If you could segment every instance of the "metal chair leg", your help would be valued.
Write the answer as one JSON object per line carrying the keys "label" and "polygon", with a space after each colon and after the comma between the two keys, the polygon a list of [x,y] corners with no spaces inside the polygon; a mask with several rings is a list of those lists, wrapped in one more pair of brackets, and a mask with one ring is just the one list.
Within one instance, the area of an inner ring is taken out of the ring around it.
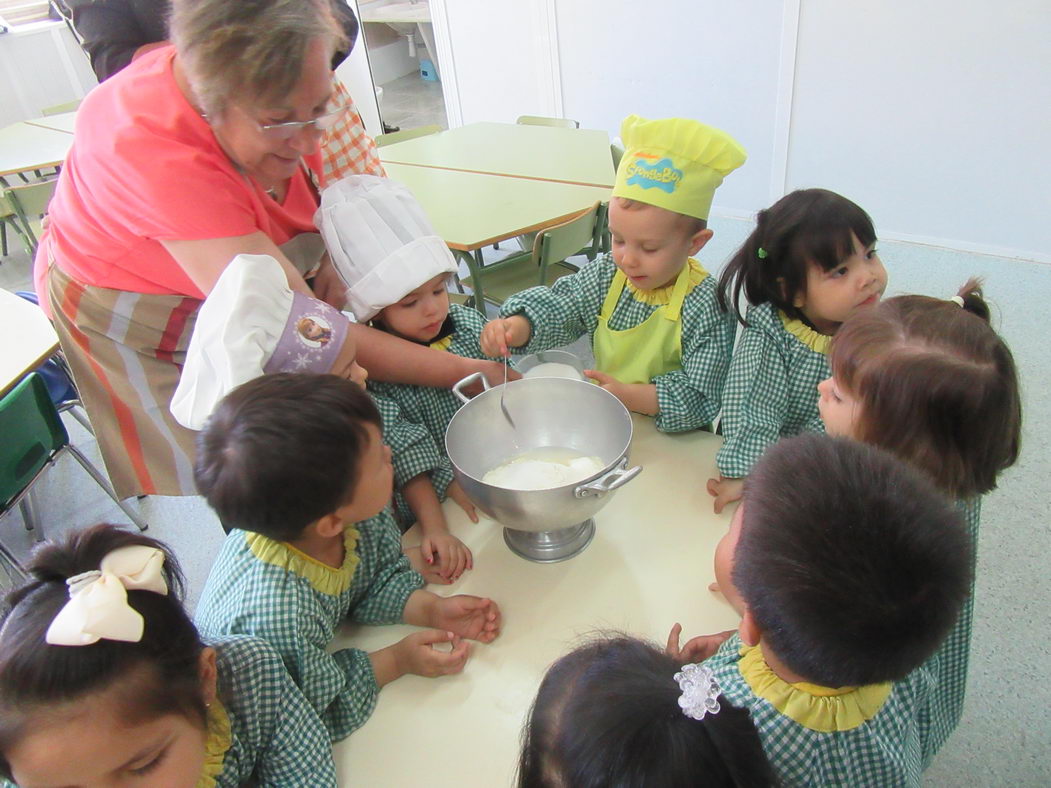
{"label": "metal chair leg", "polygon": [[147,530],[148,524],[129,506],[123,501],[119,499],[106,478],[87,458],[81,451],[71,444],[67,444],[63,449],[69,451],[96,482],[111,498],[141,531]]}

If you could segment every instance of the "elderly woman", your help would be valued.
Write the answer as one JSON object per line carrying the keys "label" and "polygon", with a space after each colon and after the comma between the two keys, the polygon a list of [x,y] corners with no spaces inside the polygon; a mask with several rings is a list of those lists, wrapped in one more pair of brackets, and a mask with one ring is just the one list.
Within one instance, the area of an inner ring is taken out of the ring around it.
{"label": "elderly woman", "polygon": [[[193,494],[193,434],[175,422],[168,409],[199,304],[230,260],[242,253],[271,255],[283,265],[292,290],[313,294],[341,307],[345,291],[322,250],[313,222],[321,179],[319,140],[344,112],[335,97],[330,62],[343,34],[326,0],[175,0],[169,28],[174,45],[148,52],[87,96],[78,114],[75,139],[50,208],[50,223],[36,260],[37,290],[48,299],[59,336],[96,434],[117,494]],[[446,386],[478,369],[495,376],[500,366],[436,351],[357,325],[358,359],[376,379]]]}

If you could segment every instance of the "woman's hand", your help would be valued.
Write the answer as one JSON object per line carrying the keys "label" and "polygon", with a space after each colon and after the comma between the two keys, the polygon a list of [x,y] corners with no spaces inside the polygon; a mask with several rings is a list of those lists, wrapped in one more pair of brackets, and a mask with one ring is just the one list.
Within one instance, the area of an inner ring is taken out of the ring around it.
{"label": "woman's hand", "polygon": [[511,348],[517,348],[527,344],[532,334],[532,326],[526,318],[520,315],[515,315],[510,317],[497,319],[488,322],[484,328],[480,340],[481,348],[486,355],[492,357],[505,357],[509,355]]}
{"label": "woman's hand", "polygon": [[707,491],[715,498],[714,505],[714,512],[719,515],[727,505],[742,499],[744,479],[734,479],[721,476],[717,479],[709,479],[707,483]]}
{"label": "woman's hand", "polygon": [[312,280],[315,297],[341,310],[347,305],[347,288],[332,263],[327,253],[322,256],[320,265]]}

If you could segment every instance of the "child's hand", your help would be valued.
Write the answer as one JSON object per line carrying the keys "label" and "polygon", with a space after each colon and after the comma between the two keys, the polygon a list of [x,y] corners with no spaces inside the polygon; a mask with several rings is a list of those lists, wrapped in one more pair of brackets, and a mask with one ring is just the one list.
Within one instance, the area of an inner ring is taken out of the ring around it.
{"label": "child's hand", "polygon": [[609,374],[597,370],[589,369],[584,371],[585,376],[593,380],[602,388],[614,395],[630,411],[653,416],[659,412],[659,407],[655,384],[632,384],[624,383]]}
{"label": "child's hand", "polygon": [[[400,675],[413,674],[430,678],[462,672],[470,653],[470,645],[451,631],[428,630],[411,634],[394,645],[395,657]],[[433,648],[436,643],[452,643],[452,650],[448,652]]]}
{"label": "child's hand", "polygon": [[486,643],[493,641],[500,634],[501,616],[498,606],[492,600],[469,595],[457,595],[449,597],[437,597],[433,606],[430,624],[435,627],[451,631],[463,637]]}
{"label": "child's hand", "polygon": [[421,574],[427,584],[436,584],[447,585],[453,582],[441,574],[439,567],[432,564],[428,564],[424,559],[420,546],[403,548],[403,554],[408,557],[412,569]]}
{"label": "child's hand", "polygon": [[473,568],[473,557],[471,551],[457,538],[446,531],[425,532],[420,548],[423,559],[429,566],[436,566],[439,574],[448,583],[458,579],[465,570]]}
{"label": "child's hand", "polygon": [[479,523],[479,518],[475,506],[468,497],[456,479],[447,486],[446,496],[450,498],[462,508],[473,523]]}
{"label": "child's hand", "polygon": [[726,505],[741,499],[743,491],[744,479],[729,479],[720,475],[719,479],[709,479],[707,483],[707,491],[715,498],[714,505],[714,512],[719,515]]}
{"label": "child's hand", "polygon": [[496,319],[488,322],[484,328],[480,338],[481,349],[488,357],[505,357],[509,355],[510,349],[520,347],[528,343],[532,333],[532,327],[528,320],[519,314],[506,318]]}
{"label": "child's hand", "polygon": [[665,650],[667,654],[683,664],[703,661],[714,655],[720,645],[732,635],[734,630],[725,631],[717,634],[693,637],[680,647],[679,642],[682,629],[680,624],[676,623],[670,632]]}

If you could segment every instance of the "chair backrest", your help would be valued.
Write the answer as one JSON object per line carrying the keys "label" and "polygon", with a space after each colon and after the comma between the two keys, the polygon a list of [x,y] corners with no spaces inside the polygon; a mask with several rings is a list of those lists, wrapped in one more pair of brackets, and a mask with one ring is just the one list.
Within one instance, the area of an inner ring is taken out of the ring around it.
{"label": "chair backrest", "polygon": [[610,146],[614,170],[618,169],[625,150],[622,146],[612,142]]}
{"label": "chair backrest", "polygon": [[41,109],[42,116],[50,116],[72,112],[77,110],[81,103],[81,99],[75,100]]}
{"label": "chair backrest", "polygon": [[49,396],[45,383],[39,375],[31,372],[0,400],[0,432],[3,436],[0,446],[0,506],[4,506],[22,491],[57,450],[68,444],[68,434]]}
{"label": "chair backrest", "polygon": [[381,147],[398,142],[401,142],[437,133],[442,131],[442,126],[435,124],[428,125],[384,134],[377,135],[374,140],[377,147]]}
{"label": "chair backrest", "polygon": [[534,262],[540,267],[541,281],[545,281],[546,268],[550,265],[560,262],[592,246],[595,238],[595,230],[602,204],[597,201],[591,208],[573,219],[540,232],[535,239],[533,253]]}
{"label": "chair backrest", "polygon": [[518,117],[516,123],[519,125],[532,125],[571,128],[579,128],[579,122],[568,118],[559,118],[539,116],[524,115]]}
{"label": "chair backrest", "polygon": [[4,187],[0,195],[0,216],[13,214],[15,228],[21,236],[31,256],[35,254],[37,240],[33,224],[45,213],[55,190],[57,177],[44,180]]}

